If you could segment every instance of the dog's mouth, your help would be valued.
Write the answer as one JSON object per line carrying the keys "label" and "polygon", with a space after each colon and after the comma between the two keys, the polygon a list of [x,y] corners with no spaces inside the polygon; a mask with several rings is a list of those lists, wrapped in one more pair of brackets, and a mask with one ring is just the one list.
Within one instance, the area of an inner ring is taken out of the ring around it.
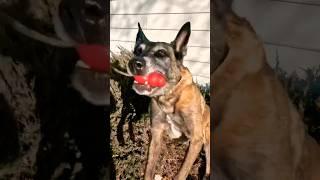
{"label": "dog's mouth", "polygon": [[160,87],[152,87],[149,85],[140,84],[134,83],[133,85],[133,89],[137,94],[142,95],[143,95],[151,97],[159,95],[163,94],[161,92],[161,89],[164,89]]}
{"label": "dog's mouth", "polygon": [[83,44],[75,46],[80,58],[80,59],[76,64],[71,80],[73,87],[81,93],[82,97],[92,104],[97,105],[109,105],[109,90],[108,86],[109,80],[108,76],[109,70],[109,58],[107,52],[107,47],[100,45],[96,45]]}
{"label": "dog's mouth", "polygon": [[94,105],[103,106],[109,105],[110,103],[109,90],[109,77],[107,73],[95,72],[86,67],[87,65],[82,62],[83,61],[78,61],[74,70],[71,77],[71,82],[74,88],[81,94],[84,99]]}
{"label": "dog's mouth", "polygon": [[153,88],[149,85],[140,84],[136,83],[135,82],[133,86],[134,90],[136,90],[137,93],[143,95],[150,94]]}
{"label": "dog's mouth", "polygon": [[134,78],[134,82],[132,87],[135,92],[140,95],[143,95],[151,97],[162,95],[169,84],[169,80],[168,79],[165,75],[166,74],[164,71],[158,70],[154,68],[148,68],[148,72],[147,73],[142,75],[135,73],[133,73],[131,68],[130,67],[129,62],[126,66],[126,68],[127,72],[124,72],[114,67],[111,69],[115,71],[115,72],[125,76],[132,77]]}
{"label": "dog's mouth", "polygon": [[146,75],[135,75],[134,78],[133,88],[137,93],[141,95],[145,95],[150,96],[155,95],[154,93],[158,90],[159,90],[166,86],[167,82],[166,78],[165,78],[164,74],[158,71],[154,71],[154,72],[149,73]]}

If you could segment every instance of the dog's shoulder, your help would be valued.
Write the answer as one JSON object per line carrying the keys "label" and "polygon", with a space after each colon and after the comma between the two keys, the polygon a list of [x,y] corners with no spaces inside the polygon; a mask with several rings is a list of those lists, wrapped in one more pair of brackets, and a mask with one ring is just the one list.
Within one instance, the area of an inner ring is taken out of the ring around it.
{"label": "dog's shoulder", "polygon": [[178,95],[179,96],[179,100],[177,103],[177,105],[189,105],[194,103],[199,105],[199,103],[202,104],[201,102],[194,102],[203,99],[202,95],[199,88],[193,81],[192,75],[188,68],[184,67],[180,70],[181,75],[181,79],[180,81],[177,85],[174,90],[177,96]]}
{"label": "dog's shoulder", "polygon": [[182,91],[186,91],[186,87],[188,89],[194,84],[193,81],[192,75],[188,68],[186,67],[180,67],[180,75],[181,77],[178,83],[176,83],[173,87],[168,93],[167,95],[172,96],[180,96],[178,95],[182,93]]}
{"label": "dog's shoulder", "polygon": [[180,67],[180,73],[181,77],[179,82],[166,94],[165,95],[160,97],[159,100],[162,104],[164,104],[169,107],[170,106],[180,106],[178,107],[190,106],[190,104],[198,104],[200,103],[195,101],[201,100],[202,96],[200,91],[198,87],[193,81],[192,75],[188,68],[186,67]]}

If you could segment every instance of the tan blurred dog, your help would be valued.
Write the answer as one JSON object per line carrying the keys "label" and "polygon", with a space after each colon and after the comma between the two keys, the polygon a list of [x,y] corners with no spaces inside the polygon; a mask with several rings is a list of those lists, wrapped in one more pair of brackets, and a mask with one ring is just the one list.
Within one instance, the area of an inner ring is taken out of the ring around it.
{"label": "tan blurred dog", "polygon": [[225,3],[230,1],[215,0],[214,5],[217,12],[215,19],[216,26],[215,35],[220,46],[212,56],[215,57],[212,77],[213,89],[213,101],[214,135],[213,154],[214,160],[213,179],[222,180],[320,180],[320,147],[315,140],[306,133],[303,121],[271,67],[267,63],[263,43],[258,37],[248,21],[237,16],[231,9],[231,5]]}

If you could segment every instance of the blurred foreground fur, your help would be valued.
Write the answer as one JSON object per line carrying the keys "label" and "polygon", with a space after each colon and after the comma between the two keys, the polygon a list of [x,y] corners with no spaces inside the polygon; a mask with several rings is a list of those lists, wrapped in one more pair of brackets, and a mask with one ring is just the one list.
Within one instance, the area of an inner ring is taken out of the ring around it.
{"label": "blurred foreground fur", "polygon": [[263,42],[259,38],[250,24],[247,20],[236,15],[231,9],[231,5],[225,3],[226,1],[219,0],[213,2],[218,10],[217,21],[222,28],[217,32],[221,33],[220,40],[222,45],[221,58],[215,61],[213,70],[211,79],[214,86],[213,90],[214,94],[212,108],[213,106],[214,130],[214,159],[213,178],[221,180],[231,180],[235,179],[242,180],[267,180],[271,179],[276,180],[316,180],[320,179],[320,173],[318,169],[320,165],[320,147],[318,143],[305,132],[305,128],[300,114],[289,98],[288,93],[281,83],[275,72],[267,63]]}

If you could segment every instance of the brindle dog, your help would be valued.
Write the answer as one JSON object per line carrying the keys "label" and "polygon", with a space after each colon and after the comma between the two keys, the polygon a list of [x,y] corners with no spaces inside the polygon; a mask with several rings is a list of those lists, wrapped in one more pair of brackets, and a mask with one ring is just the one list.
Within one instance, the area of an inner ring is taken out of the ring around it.
{"label": "brindle dog", "polygon": [[287,93],[274,72],[267,62],[263,43],[259,38],[247,20],[236,15],[231,9],[231,1],[215,0],[214,4],[216,12],[214,26],[218,27],[215,32],[219,47],[213,54],[212,80],[213,90],[213,117],[214,121],[213,148],[214,166],[212,178],[219,180],[320,180],[320,145],[305,132],[305,128],[301,116],[289,98]]}
{"label": "brindle dog", "polygon": [[183,66],[183,58],[186,54],[188,40],[191,32],[190,27],[190,23],[186,23],[182,27],[175,39],[172,43],[158,42],[152,42],[147,39],[139,24],[139,29],[136,40],[133,59],[129,61],[128,67],[128,72],[133,75],[138,75],[145,76],[150,73],[157,71],[163,74],[168,82],[162,87],[151,87],[147,84],[138,84],[136,81],[133,85],[133,89],[139,94],[148,96],[152,98],[151,103],[151,130],[152,136],[149,148],[148,159],[145,172],[145,180],[153,180],[156,163],[159,159],[161,148],[163,144],[162,135],[166,130],[171,138],[178,138],[184,135],[190,140],[189,148],[185,159],[180,169],[175,178],[177,180],[185,180],[194,162],[198,156],[203,146],[206,154],[206,174],[209,178],[210,168],[210,131],[210,113],[209,108],[205,103],[204,99],[198,88],[192,79],[192,75],[187,68]]}

